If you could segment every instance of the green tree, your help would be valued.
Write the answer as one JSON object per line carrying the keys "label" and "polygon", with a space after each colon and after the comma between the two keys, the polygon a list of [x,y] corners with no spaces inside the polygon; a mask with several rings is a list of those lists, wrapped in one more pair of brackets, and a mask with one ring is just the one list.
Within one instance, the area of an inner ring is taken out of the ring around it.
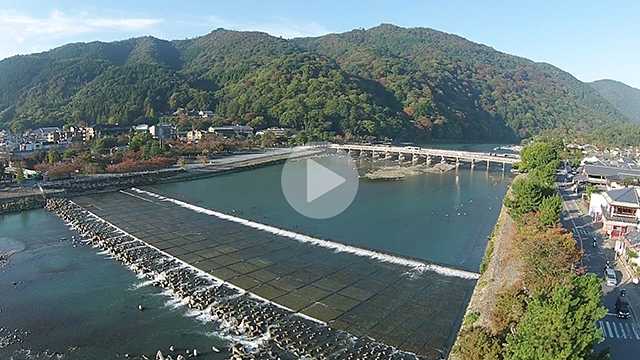
{"label": "green tree", "polygon": [[587,201],[590,202],[592,193],[596,193],[599,192],[598,186],[590,184],[586,186],[586,193]]}
{"label": "green tree", "polygon": [[77,151],[75,149],[71,148],[68,148],[63,152],[62,157],[65,159],[70,159],[76,156],[77,155]]}
{"label": "green tree", "polygon": [[149,133],[144,132],[135,135],[132,138],[129,145],[129,149],[135,152],[139,151],[142,148],[148,143],[153,140],[153,136]]}
{"label": "green tree", "polygon": [[507,335],[507,343],[505,359],[512,360],[568,360],[601,359],[608,358],[606,353],[594,354],[594,346],[604,340],[601,330],[596,329],[595,322],[603,317],[607,312],[600,299],[601,293],[601,282],[594,274],[579,276],[575,275],[571,278],[571,283],[557,287],[551,294],[544,292],[536,292],[527,302],[527,307],[522,320],[518,325],[515,333]]}
{"label": "green tree", "polygon": [[52,148],[51,148],[48,153],[47,156],[47,161],[51,164],[55,164],[61,161],[61,159],[62,159],[60,154],[56,149]]}
{"label": "green tree", "polygon": [[518,169],[523,172],[528,172],[534,169],[541,169],[545,168],[552,163],[558,164],[554,162],[559,160],[559,156],[558,151],[552,143],[548,142],[534,142],[525,147],[520,151],[521,160]]}
{"label": "green tree", "polygon": [[558,194],[556,194],[551,196],[543,198],[540,208],[541,213],[540,216],[542,222],[549,227],[553,227],[557,226],[560,220],[560,215],[562,211],[563,203],[562,197]]}
{"label": "green tree", "polygon": [[92,150],[94,154],[101,155],[108,154],[111,148],[117,145],[117,140],[110,136],[105,136],[96,140],[95,141]]}
{"label": "green tree", "polygon": [[261,145],[263,148],[270,147],[275,143],[276,138],[275,134],[271,131],[267,131],[262,135],[261,140]]}
{"label": "green tree", "polygon": [[514,219],[518,220],[526,213],[538,210],[543,201],[546,189],[537,182],[527,178],[522,178],[512,182],[510,195],[504,198],[503,202],[507,208],[509,213]]}
{"label": "green tree", "polygon": [[22,162],[18,162],[16,166],[16,181],[18,184],[22,184],[25,179],[24,175],[24,171]]}

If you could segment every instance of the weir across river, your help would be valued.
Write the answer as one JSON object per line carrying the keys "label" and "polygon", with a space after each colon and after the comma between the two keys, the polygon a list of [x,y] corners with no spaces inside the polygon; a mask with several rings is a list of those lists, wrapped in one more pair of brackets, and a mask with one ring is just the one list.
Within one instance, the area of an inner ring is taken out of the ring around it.
{"label": "weir across river", "polygon": [[362,339],[368,338],[403,351],[416,354],[421,358],[436,359],[446,356],[455,337],[478,274],[445,266],[315,238],[280,229],[200,207],[144,190],[132,189],[114,193],[74,198],[74,203],[119,230],[161,252],[248,293],[301,316],[340,330]]}

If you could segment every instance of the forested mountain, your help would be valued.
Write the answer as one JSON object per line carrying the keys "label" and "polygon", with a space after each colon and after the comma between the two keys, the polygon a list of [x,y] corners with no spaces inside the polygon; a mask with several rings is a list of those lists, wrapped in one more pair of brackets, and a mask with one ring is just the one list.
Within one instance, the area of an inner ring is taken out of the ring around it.
{"label": "forested mountain", "polygon": [[640,125],[640,89],[629,86],[621,82],[606,79],[593,82],[589,84],[595,89],[607,100],[614,106],[625,116],[631,121]]}
{"label": "forested mountain", "polygon": [[13,57],[0,61],[0,126],[18,130],[45,125],[60,125],[68,122],[133,124],[168,114],[181,107],[211,110],[238,123],[261,128],[277,125],[304,130],[314,138],[325,138],[332,134],[401,139],[485,141],[512,140],[550,129],[573,132],[607,124],[627,121],[623,115],[590,86],[553,66],[506,54],[457,36],[425,28],[407,29],[384,24],[374,28],[312,38],[284,39],[257,32],[242,32],[219,29],[195,39],[167,41],[145,37],[109,43],[94,42],[69,44],[43,53]]}

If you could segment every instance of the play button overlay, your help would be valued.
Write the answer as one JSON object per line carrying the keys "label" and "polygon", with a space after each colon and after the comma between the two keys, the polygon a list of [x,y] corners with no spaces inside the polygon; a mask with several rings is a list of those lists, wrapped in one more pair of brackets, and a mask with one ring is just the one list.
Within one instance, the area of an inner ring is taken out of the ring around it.
{"label": "play button overlay", "polygon": [[290,205],[299,213],[312,219],[327,219],[338,215],[347,209],[357,194],[358,184],[358,173],[355,161],[346,154],[336,154],[331,152],[326,145],[316,145],[296,148],[290,156],[283,168],[281,176],[281,183],[283,194]]}
{"label": "play button overlay", "polygon": [[334,172],[319,164],[315,161],[311,159],[307,159],[306,170],[307,168],[307,194],[306,192],[307,202],[311,202],[330,191],[342,184],[346,182],[346,179]]}

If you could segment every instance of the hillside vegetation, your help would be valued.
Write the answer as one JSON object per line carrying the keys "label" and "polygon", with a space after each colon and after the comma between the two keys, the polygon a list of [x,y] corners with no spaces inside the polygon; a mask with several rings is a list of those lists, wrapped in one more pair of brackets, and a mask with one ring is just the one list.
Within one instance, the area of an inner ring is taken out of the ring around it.
{"label": "hillside vegetation", "polygon": [[593,82],[589,84],[595,89],[608,101],[620,111],[625,116],[634,123],[640,125],[640,89],[638,89],[617,81],[604,79]]}
{"label": "hillside vegetation", "polygon": [[374,28],[312,38],[284,39],[257,32],[242,32],[219,29],[195,39],[167,41],[145,36],[111,43],[98,42],[69,44],[43,53],[13,57],[0,61],[0,126],[17,131],[40,126],[69,123],[117,123],[127,125],[153,121],[180,108],[210,109],[234,122],[256,127],[281,126],[305,130],[311,139],[325,139],[333,135],[418,140],[510,141],[551,129],[569,133],[591,129],[600,125],[626,122],[626,118],[594,89],[558,68],[500,52],[457,36],[425,28],[408,29],[384,24]]}

